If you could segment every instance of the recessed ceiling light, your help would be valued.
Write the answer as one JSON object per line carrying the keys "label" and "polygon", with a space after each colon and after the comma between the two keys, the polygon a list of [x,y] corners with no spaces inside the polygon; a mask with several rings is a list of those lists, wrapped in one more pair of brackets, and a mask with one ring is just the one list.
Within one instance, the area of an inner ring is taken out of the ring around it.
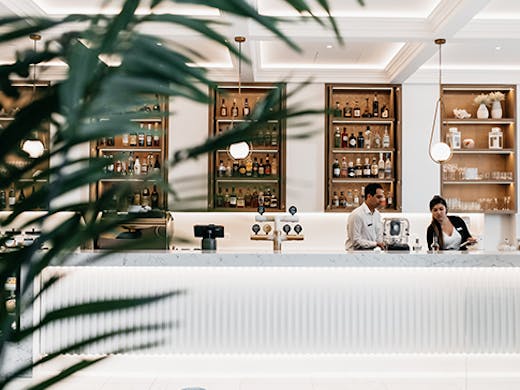
{"label": "recessed ceiling light", "polygon": [[333,48],[333,45],[329,44],[325,46],[327,47],[325,48],[329,49]]}
{"label": "recessed ceiling light", "polygon": [[157,42],[156,45],[158,46],[162,46],[163,45],[162,42]]}
{"label": "recessed ceiling light", "polygon": [[497,50],[501,50],[501,46],[498,45],[494,48]]}

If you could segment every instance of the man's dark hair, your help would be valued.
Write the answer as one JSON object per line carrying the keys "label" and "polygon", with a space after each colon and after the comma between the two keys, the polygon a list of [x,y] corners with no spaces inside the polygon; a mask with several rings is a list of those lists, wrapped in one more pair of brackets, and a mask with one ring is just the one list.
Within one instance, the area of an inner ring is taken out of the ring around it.
{"label": "man's dark hair", "polygon": [[364,195],[365,195],[365,199],[369,196],[367,195],[375,196],[377,189],[383,189],[383,187],[378,183],[369,183],[365,188]]}

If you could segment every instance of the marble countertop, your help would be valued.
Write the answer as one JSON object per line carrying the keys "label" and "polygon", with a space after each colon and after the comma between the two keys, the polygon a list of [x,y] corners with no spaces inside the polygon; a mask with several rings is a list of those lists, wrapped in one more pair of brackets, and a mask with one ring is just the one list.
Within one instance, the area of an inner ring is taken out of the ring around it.
{"label": "marble countertop", "polygon": [[470,251],[465,252],[451,251],[435,253],[386,252],[360,251],[339,253],[322,251],[299,253],[286,253],[276,254],[270,253],[232,252],[202,253],[196,250],[188,251],[175,250],[171,251],[140,251],[113,253],[105,253],[101,251],[84,251],[71,254],[64,265],[71,266],[101,266],[158,267],[162,266],[175,267],[515,267],[520,266],[520,251],[504,252]]}

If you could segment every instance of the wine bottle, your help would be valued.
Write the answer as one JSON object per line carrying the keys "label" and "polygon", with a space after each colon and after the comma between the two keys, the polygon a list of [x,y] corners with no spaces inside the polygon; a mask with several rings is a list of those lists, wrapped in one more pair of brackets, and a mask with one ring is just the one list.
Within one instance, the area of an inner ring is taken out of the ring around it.
{"label": "wine bottle", "polygon": [[[155,209],[159,208],[159,194],[157,190],[157,187],[154,183],[153,188],[151,195],[151,206],[154,210]],[[221,190],[220,186],[219,189],[220,190]]]}
{"label": "wine bottle", "polygon": [[159,155],[157,155],[154,162],[153,169],[154,173],[159,173],[161,168],[159,160]]}

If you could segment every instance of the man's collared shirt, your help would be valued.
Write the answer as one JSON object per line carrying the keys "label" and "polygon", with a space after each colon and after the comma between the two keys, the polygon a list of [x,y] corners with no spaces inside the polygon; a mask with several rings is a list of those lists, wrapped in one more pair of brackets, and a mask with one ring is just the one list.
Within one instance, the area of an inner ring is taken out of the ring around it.
{"label": "man's collared shirt", "polygon": [[347,226],[347,233],[346,250],[366,249],[371,249],[376,247],[378,242],[383,242],[383,228],[380,213],[376,210],[372,213],[364,201],[364,203],[354,210],[353,210],[348,219]]}

